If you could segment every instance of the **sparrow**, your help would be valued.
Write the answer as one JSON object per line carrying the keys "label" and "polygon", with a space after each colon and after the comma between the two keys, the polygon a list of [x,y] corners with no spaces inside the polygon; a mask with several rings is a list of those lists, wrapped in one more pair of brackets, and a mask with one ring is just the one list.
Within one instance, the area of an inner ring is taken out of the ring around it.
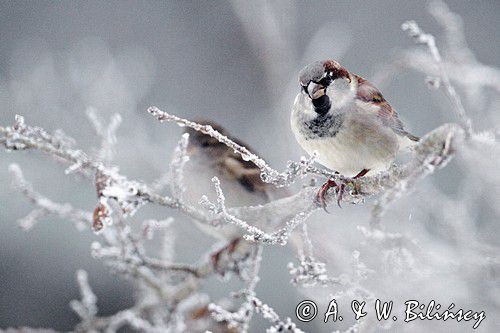
{"label": "sparrow", "polygon": [[[318,162],[324,166],[342,175],[353,179],[378,173],[386,170],[392,165],[398,152],[411,147],[419,141],[418,137],[409,133],[393,108],[374,85],[365,79],[350,72],[334,60],[315,61],[305,67],[299,72],[300,93],[296,96],[291,113],[291,127],[296,139],[301,147],[310,154],[316,151],[319,155]],[[337,192],[337,203],[340,205],[345,184],[339,184],[329,179],[319,190],[316,198],[321,207],[326,208],[325,196],[329,188],[335,187]]]}
{"label": "sparrow", "polygon": [[[214,176],[218,177],[226,200],[224,204],[228,207],[255,206],[267,203],[272,200],[287,196],[286,190],[264,182],[260,176],[261,171],[252,161],[246,161],[231,148],[206,134],[187,128],[185,132],[189,134],[187,153],[189,160],[185,167],[184,174],[185,184],[187,189],[185,195],[187,200],[196,204],[202,196],[214,192],[211,180]],[[231,253],[242,239],[243,232],[241,228],[230,224],[210,225],[195,221],[196,225],[204,232],[220,240],[229,242],[226,249]],[[214,129],[250,151],[256,153],[251,147],[233,136],[224,128],[212,121],[206,120],[198,120],[197,123],[204,125],[209,125]],[[258,225],[259,228],[266,229],[265,226]],[[215,261],[220,253],[216,253]]]}

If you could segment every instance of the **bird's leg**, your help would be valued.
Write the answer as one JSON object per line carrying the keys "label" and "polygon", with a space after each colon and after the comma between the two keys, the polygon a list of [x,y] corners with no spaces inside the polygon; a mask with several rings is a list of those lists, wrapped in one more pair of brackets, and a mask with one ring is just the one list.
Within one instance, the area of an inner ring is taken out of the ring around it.
{"label": "bird's leg", "polygon": [[219,262],[223,253],[225,252],[229,255],[233,255],[232,254],[235,250],[238,244],[241,240],[241,238],[240,237],[232,240],[227,244],[223,247],[211,255],[211,259],[213,264],[214,269],[217,271],[219,270]]}
{"label": "bird's leg", "polygon": [[342,199],[343,192],[345,187],[345,184],[341,183],[339,184],[333,180],[328,178],[327,182],[322,185],[316,196],[316,200],[317,204],[323,208],[326,212],[328,212],[326,208],[327,206],[325,197],[329,189],[333,187],[335,188],[337,195],[337,203],[340,208],[340,202]]}
{"label": "bird's leg", "polygon": [[[316,202],[327,212],[328,212],[326,208],[327,206],[325,197],[328,191],[332,187],[334,187],[337,195],[337,203],[339,207],[341,207],[341,203],[345,190],[346,184],[343,182],[338,182],[338,183],[331,179],[329,179],[326,183],[322,185],[316,196]],[[351,179],[357,179],[366,175],[369,171],[369,169],[363,169],[356,175]]]}
{"label": "bird's leg", "polygon": [[364,176],[365,175],[371,170],[369,169],[364,169],[360,171],[357,175],[353,177],[353,179],[357,179]]}

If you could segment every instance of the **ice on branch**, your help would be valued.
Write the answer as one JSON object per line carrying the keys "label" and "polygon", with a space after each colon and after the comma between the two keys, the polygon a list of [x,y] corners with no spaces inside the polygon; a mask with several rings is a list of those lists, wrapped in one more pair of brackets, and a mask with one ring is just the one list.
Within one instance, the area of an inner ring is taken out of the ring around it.
{"label": "ice on branch", "polygon": [[236,225],[247,233],[244,237],[247,239],[251,239],[257,241],[268,242],[272,242],[273,240],[272,236],[266,233],[262,230],[254,226],[249,225],[248,223],[228,213],[225,204],[225,197],[221,187],[219,179],[213,176],[212,181],[214,185],[217,196],[216,203],[210,202],[207,196],[203,196],[200,200],[200,204],[214,214],[219,215],[228,223]]}
{"label": "ice on branch", "polygon": [[182,201],[182,195],[185,191],[185,188],[183,184],[184,168],[185,164],[189,161],[189,157],[186,152],[188,144],[189,138],[189,133],[184,133],[178,143],[177,147],[175,148],[173,157],[170,166],[170,186],[171,192],[173,197],[179,201]]}

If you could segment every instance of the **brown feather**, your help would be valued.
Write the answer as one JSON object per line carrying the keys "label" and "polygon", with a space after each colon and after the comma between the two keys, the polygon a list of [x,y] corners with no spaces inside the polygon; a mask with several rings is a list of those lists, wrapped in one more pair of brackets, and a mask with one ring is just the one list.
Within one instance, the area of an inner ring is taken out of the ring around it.
{"label": "brown feather", "polygon": [[378,116],[386,126],[390,127],[396,133],[407,137],[413,141],[419,141],[419,138],[411,134],[406,131],[402,122],[399,118],[397,111],[388,103],[377,88],[371,83],[365,79],[357,75],[353,75],[357,80],[358,86],[356,98],[365,102],[372,102],[380,107],[377,113]]}
{"label": "brown feather", "polygon": [[[284,197],[289,193],[284,189],[278,189],[273,185],[262,181],[260,174],[260,170],[253,162],[244,160],[241,155],[236,153],[230,148],[207,135],[189,128],[186,130],[190,135],[189,145],[196,147],[191,153],[203,154],[208,155],[220,171],[239,183],[246,191],[261,195],[267,200],[276,197]],[[257,154],[250,146],[238,139],[232,136],[222,127],[213,121],[205,120],[199,120],[198,123],[205,125],[209,125],[238,144],[245,147],[252,153]]]}

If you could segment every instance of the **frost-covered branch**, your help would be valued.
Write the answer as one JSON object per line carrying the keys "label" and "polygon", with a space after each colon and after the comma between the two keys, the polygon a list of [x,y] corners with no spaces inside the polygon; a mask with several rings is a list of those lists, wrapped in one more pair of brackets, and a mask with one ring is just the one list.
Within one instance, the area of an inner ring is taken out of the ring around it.
{"label": "frost-covered branch", "polygon": [[90,286],[88,282],[88,277],[87,272],[83,270],[79,270],[77,273],[77,280],[79,285],[81,296],[81,301],[74,300],[69,304],[73,310],[82,319],[82,324],[92,322],[97,314],[97,299]]}
{"label": "frost-covered branch", "polygon": [[188,162],[189,158],[187,155],[186,150],[188,145],[189,135],[188,133],[184,133],[178,143],[177,147],[175,148],[173,157],[170,166],[170,186],[171,192],[173,197],[180,202],[182,202],[182,195],[185,191],[185,188],[183,184],[184,172],[184,165]]}
{"label": "frost-covered branch", "polygon": [[[306,187],[298,193],[288,198],[281,199],[259,207],[244,207],[227,209],[226,213],[220,214],[214,218],[209,216],[198,208],[180,202],[173,198],[155,193],[145,184],[135,181],[131,181],[117,172],[116,168],[107,168],[101,163],[90,158],[82,151],[68,148],[54,143],[55,139],[45,131],[25,125],[23,120],[22,124],[0,129],[0,133],[4,135],[4,145],[10,149],[37,149],[54,156],[60,157],[71,163],[80,165],[83,169],[97,174],[96,183],[101,203],[105,205],[107,198],[117,199],[124,214],[131,215],[141,206],[149,202],[176,209],[197,220],[212,224],[225,219],[235,222],[242,221],[251,226],[248,222],[260,219],[265,215],[267,220],[273,215],[274,225],[278,225],[288,222],[286,230],[279,229],[275,231],[280,233],[292,230],[316,207],[314,203],[316,187]],[[348,192],[343,198],[343,202],[359,203],[367,196],[383,192],[398,185],[401,179],[415,179],[415,168],[419,166],[421,171],[429,167],[433,170],[432,165],[439,167],[444,163],[433,161],[433,159],[447,159],[453,156],[455,149],[447,149],[443,151],[443,147],[449,145],[454,148],[455,138],[460,138],[460,129],[451,125],[445,125],[423,137],[414,157],[408,164],[390,169],[388,172],[372,177],[366,177],[354,180],[339,177],[338,179],[346,181],[348,185]],[[256,229],[257,240],[268,239],[269,234],[264,234]],[[204,128],[203,126],[186,120],[178,120],[182,123],[190,124],[194,128]],[[269,166],[259,157],[252,155],[253,160],[257,160],[269,170]],[[224,142],[228,139],[220,136],[212,128],[211,133]],[[330,193],[326,198],[332,200],[334,194]],[[305,172],[309,167],[304,167],[301,172]],[[272,174],[281,174],[273,169]],[[43,136],[38,135],[43,131]],[[268,214],[272,210],[274,214]]]}
{"label": "frost-covered branch", "polygon": [[74,209],[69,203],[61,204],[52,201],[34,190],[31,184],[26,181],[20,167],[16,164],[12,164],[8,167],[12,178],[12,186],[23,194],[36,208],[25,217],[19,220],[19,224],[23,229],[28,230],[32,228],[37,223],[39,219],[51,214],[59,216],[63,219],[67,219],[74,222],[79,230],[81,230],[90,224],[92,219],[92,214],[86,211]]}
{"label": "frost-covered branch", "polygon": [[[295,323],[288,317],[283,321],[273,308],[263,302],[255,296],[250,294],[246,296],[246,301],[239,311],[234,313],[226,310],[219,306],[214,304],[209,307],[214,317],[218,321],[226,321],[230,323],[230,327],[242,327],[242,321],[246,322],[246,317],[253,311],[261,315],[265,319],[270,322],[272,326],[267,329],[266,332],[271,333],[284,332],[305,333],[297,327]],[[242,330],[242,332],[246,332],[246,330]]]}
{"label": "frost-covered branch", "polygon": [[415,21],[407,21],[402,24],[402,29],[408,33],[418,44],[423,44],[427,47],[439,69],[439,77],[449,98],[454,105],[454,109],[458,116],[461,124],[465,131],[467,138],[472,135],[472,121],[467,117],[466,112],[460,97],[451,83],[446,69],[443,63],[441,55],[438,48],[437,48],[434,36],[423,32]]}
{"label": "frost-covered branch", "polygon": [[87,115],[91,122],[97,134],[101,139],[101,145],[97,155],[98,159],[108,164],[112,161],[114,152],[114,147],[117,141],[116,133],[122,121],[120,114],[116,113],[111,116],[109,121],[105,126],[102,121],[97,114],[97,111],[91,107],[87,109]]}
{"label": "frost-covered branch", "polygon": [[246,288],[233,295],[235,297],[245,297],[245,302],[241,305],[237,311],[232,312],[225,309],[221,306],[215,303],[209,303],[208,308],[212,317],[218,322],[227,322],[229,328],[234,328],[238,329],[238,332],[247,333],[251,319],[253,315],[254,309],[248,299],[248,295],[255,295],[255,288],[260,279],[259,277],[259,273],[263,250],[262,245],[259,245],[253,249],[252,264],[247,275],[243,276],[246,281]]}
{"label": "frost-covered branch", "polygon": [[161,122],[173,122],[183,127],[188,127],[212,137],[231,148],[237,153],[241,155],[244,160],[252,162],[261,169],[261,177],[265,182],[274,184],[280,187],[289,185],[297,179],[304,177],[308,169],[313,163],[317,156],[312,156],[308,159],[303,159],[299,162],[291,162],[285,172],[279,172],[269,166],[265,160],[253,153],[248,149],[240,145],[214,129],[209,125],[203,125],[165,112],[152,105],[147,111],[153,116]]}
{"label": "frost-covered branch", "polygon": [[[280,228],[273,232],[269,233],[255,226],[251,225],[245,221],[231,214],[226,207],[224,194],[220,185],[220,182],[216,176],[211,180],[214,184],[217,196],[217,203],[211,203],[205,195],[200,199],[200,204],[206,208],[214,214],[222,219],[226,222],[237,226],[247,233],[243,236],[247,241],[258,242],[269,244],[273,244],[286,245],[289,237],[296,227],[303,223],[312,213],[317,208],[313,205],[303,211],[299,211],[288,219],[282,219],[286,222],[284,227]],[[234,211],[239,211],[237,207]]]}
{"label": "frost-covered branch", "polygon": [[[201,280],[216,272],[209,256],[195,265],[172,263],[165,259],[156,258],[148,256],[143,245],[144,241],[153,237],[154,230],[163,229],[165,234],[169,236],[170,242],[173,234],[170,226],[173,221],[145,221],[139,233],[133,233],[131,228],[124,221],[117,203],[111,201],[110,206],[114,211],[111,217],[112,223],[102,231],[103,242],[94,242],[91,247],[93,256],[105,261],[115,272],[133,279],[156,295],[154,299],[163,304],[170,304],[161,316],[166,316],[168,312],[175,312],[178,305],[183,303],[198,288]],[[82,295],[82,301],[72,301],[71,306],[82,320],[75,330],[79,332],[98,330],[106,330],[110,332],[114,332],[125,325],[141,330],[164,332],[167,326],[155,326],[143,317],[143,306],[148,308],[156,306],[149,301],[138,307],[119,312],[109,317],[97,317],[96,299],[87,282],[87,274],[83,271],[79,271],[77,275]],[[63,218],[70,218],[84,216],[88,219],[84,222],[89,223],[91,214],[73,208],[69,205],[63,205],[52,201],[34,191],[31,185],[24,178],[19,166],[11,166],[17,185],[24,195],[28,197],[36,207],[47,207],[47,214],[53,214]],[[170,278],[181,273],[185,278],[179,283],[172,283]],[[226,262],[220,262],[218,267],[229,267],[233,265],[229,256]],[[163,254],[164,258],[172,257],[167,254]]]}
{"label": "frost-covered branch", "polygon": [[295,266],[291,261],[287,267],[290,274],[292,276],[291,283],[298,286],[305,287],[311,287],[318,284],[324,286],[335,284],[339,284],[340,280],[336,278],[332,278],[328,277],[325,263],[318,261],[315,257],[313,251],[313,245],[311,240],[309,237],[306,222],[302,226],[302,239],[303,249],[299,253],[298,260],[299,258],[299,265]]}
{"label": "frost-covered branch", "polygon": [[[147,110],[160,121],[174,122],[182,126],[187,126],[210,136],[225,144],[239,154],[246,160],[251,161],[262,170],[261,176],[264,181],[281,186],[290,184],[290,180],[295,180],[308,174],[319,174],[348,183],[350,192],[343,200],[352,203],[360,203],[364,197],[382,192],[399,184],[400,179],[413,178],[411,174],[415,167],[429,164],[431,159],[438,168],[444,164],[439,159],[447,160],[452,157],[455,150],[443,151],[442,147],[448,145],[449,137],[460,136],[461,129],[451,124],[446,124],[425,135],[419,144],[412,162],[400,167],[393,167],[387,172],[371,177],[363,177],[359,179],[351,179],[312,166],[315,156],[303,162],[296,172],[285,171],[280,172],[270,167],[264,160],[207,125],[203,125],[169,114],[155,107],[151,107]],[[276,200],[276,205],[267,204],[275,208],[289,199]],[[265,210],[266,204],[261,208],[252,209],[252,214],[258,214],[259,209]],[[294,205],[298,198],[294,196]],[[299,210],[304,211],[302,204]],[[307,192],[306,188],[301,193]],[[315,196],[310,194],[311,199]]]}
{"label": "frost-covered branch", "polygon": [[289,317],[288,317],[283,321],[275,311],[272,307],[264,303],[258,298],[254,296],[248,296],[249,300],[255,309],[256,313],[260,314],[263,318],[269,321],[273,325],[267,329],[268,333],[288,332],[297,333],[305,333],[295,325]]}

